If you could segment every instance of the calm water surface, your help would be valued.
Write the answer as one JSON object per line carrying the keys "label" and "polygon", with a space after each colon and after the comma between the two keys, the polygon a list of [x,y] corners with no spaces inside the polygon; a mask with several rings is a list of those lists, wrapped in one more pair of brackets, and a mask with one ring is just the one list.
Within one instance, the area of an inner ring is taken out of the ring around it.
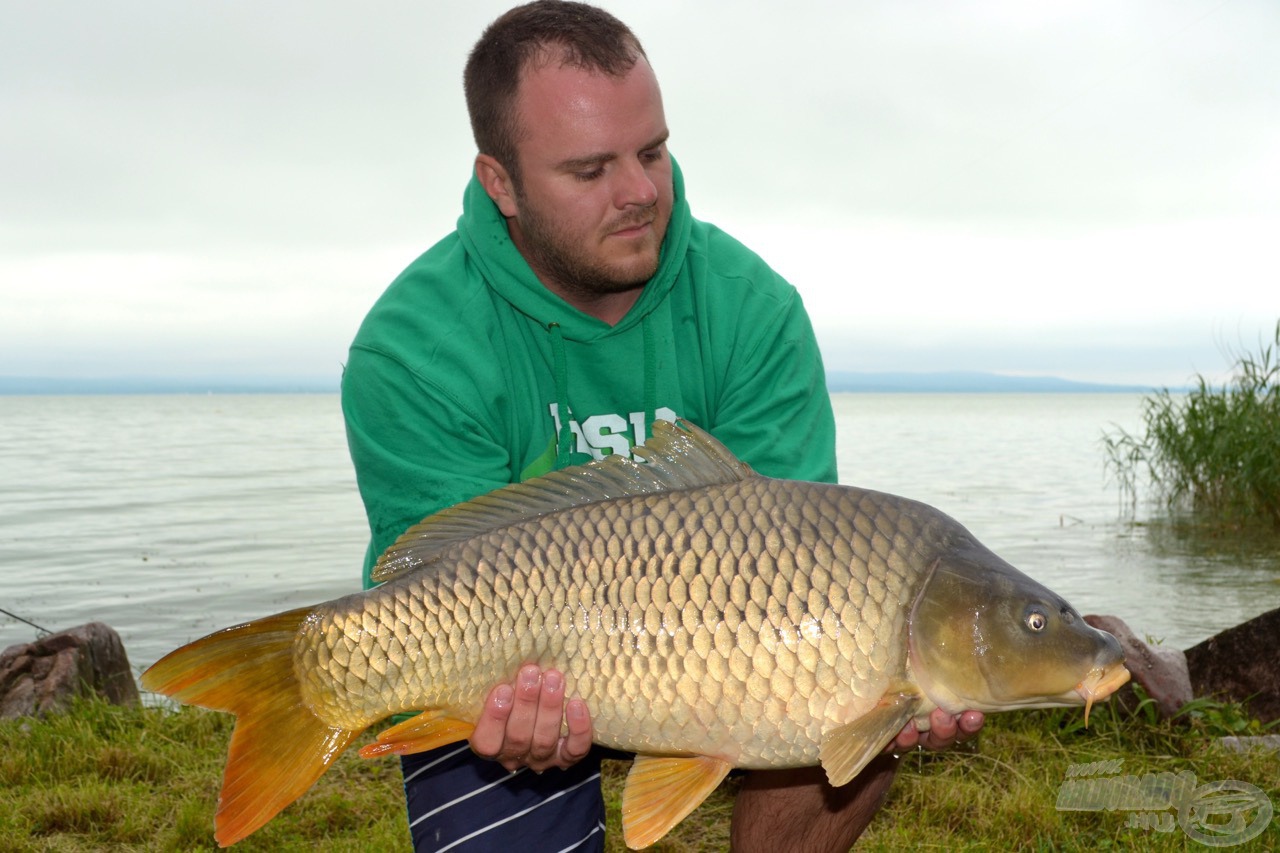
{"label": "calm water surface", "polygon": [[[357,590],[367,529],[346,449],[337,395],[157,395],[0,398],[0,606],[54,631],[98,619],[120,631],[134,666],[146,666],[179,643],[246,619]],[[0,645],[31,640],[33,629],[0,615]]]}
{"label": "calm water surface", "polygon": [[[144,667],[178,644],[248,618],[316,602],[356,590],[367,533],[335,395],[0,397],[0,607],[54,630],[98,619],[120,631],[135,667]],[[1080,611],[1116,613],[1138,631],[1182,648],[1280,604],[1280,559],[1273,542],[1232,541],[1192,545],[1131,525],[1104,473],[1099,437],[1111,424],[1138,427],[1140,397],[1125,395],[849,395],[835,395],[842,481],[914,497],[947,511],[1007,560],[1066,596]],[[0,614],[0,647],[33,639],[34,629]]]}

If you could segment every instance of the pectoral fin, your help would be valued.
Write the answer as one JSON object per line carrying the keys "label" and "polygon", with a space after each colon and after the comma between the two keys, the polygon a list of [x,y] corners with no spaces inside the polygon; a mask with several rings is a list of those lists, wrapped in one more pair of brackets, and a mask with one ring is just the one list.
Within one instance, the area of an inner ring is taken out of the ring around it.
{"label": "pectoral fin", "polygon": [[922,700],[917,693],[891,693],[884,696],[876,707],[856,720],[828,733],[820,748],[820,761],[831,785],[838,787],[848,783],[896,736],[914,715]]}
{"label": "pectoral fin", "polygon": [[358,753],[365,759],[388,754],[405,755],[424,751],[468,738],[474,729],[474,724],[445,716],[441,712],[428,710],[381,732],[376,743],[364,746]]}
{"label": "pectoral fin", "polygon": [[630,849],[640,849],[654,844],[701,803],[716,787],[732,767],[728,762],[707,756],[667,757],[637,755],[626,780],[622,800],[622,820],[625,842]]}

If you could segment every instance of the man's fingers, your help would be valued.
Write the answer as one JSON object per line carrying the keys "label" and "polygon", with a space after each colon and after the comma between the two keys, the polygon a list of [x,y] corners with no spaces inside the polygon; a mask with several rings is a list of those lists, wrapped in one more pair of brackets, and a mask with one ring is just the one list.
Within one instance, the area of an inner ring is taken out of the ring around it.
{"label": "man's fingers", "polygon": [[889,743],[883,752],[890,753],[911,751],[919,743],[920,733],[913,722],[909,722],[899,733],[894,740]]}
{"label": "man's fingers", "polygon": [[514,687],[514,698],[510,715],[506,723],[505,736],[499,757],[504,760],[509,759],[523,759],[529,751],[533,738],[538,712],[541,683],[541,673],[537,665],[524,665],[518,672]]}
{"label": "man's fingers", "polygon": [[978,732],[983,726],[986,718],[982,712],[969,710],[962,713],[958,719],[959,737],[960,741],[962,742],[968,739]]}
{"label": "man's fingers", "polygon": [[502,751],[507,721],[510,715],[513,703],[513,690],[510,684],[503,683],[494,687],[486,698],[481,715],[469,740],[472,750],[479,756],[490,759],[497,758]]}
{"label": "man's fingers", "polygon": [[475,730],[469,739],[472,750],[481,757],[499,761],[507,770],[514,771],[524,766],[537,714],[537,705],[542,675],[537,666],[521,667],[513,684],[499,684],[492,689],[487,697]]}
{"label": "man's fingers", "polygon": [[969,740],[982,728],[985,718],[981,712],[969,710],[954,716],[936,709],[930,716],[930,731],[922,735],[921,742],[925,748],[933,750],[946,749]]}
{"label": "man's fingers", "polygon": [[569,734],[561,740],[559,748],[560,766],[566,767],[584,758],[590,750],[592,743],[593,731],[587,706],[583,700],[575,698],[569,701],[565,710],[565,718]]}
{"label": "man's fingers", "polygon": [[929,740],[934,748],[941,748],[951,743],[955,738],[957,730],[957,722],[954,716],[940,709],[934,709],[930,715],[930,723]]}
{"label": "man's fingers", "polygon": [[490,691],[469,742],[474,752],[482,757],[496,760],[512,772],[525,766],[537,772],[553,767],[567,768],[587,755],[592,745],[593,731],[586,703],[579,698],[565,702],[565,678],[558,670],[548,670],[544,673],[535,665],[530,664],[521,668],[512,684],[500,684]]}
{"label": "man's fingers", "polygon": [[527,755],[529,766],[536,770],[546,769],[548,762],[556,758],[561,734],[561,722],[564,711],[564,679],[560,672],[548,669],[542,676],[541,685],[536,707],[536,714]]}
{"label": "man's fingers", "polygon": [[983,713],[971,710],[964,711],[959,715],[951,715],[940,709],[935,709],[930,714],[929,729],[923,732],[917,731],[913,723],[908,723],[885,749],[886,753],[910,751],[918,746],[931,750],[945,749],[970,739],[983,727],[985,720]]}

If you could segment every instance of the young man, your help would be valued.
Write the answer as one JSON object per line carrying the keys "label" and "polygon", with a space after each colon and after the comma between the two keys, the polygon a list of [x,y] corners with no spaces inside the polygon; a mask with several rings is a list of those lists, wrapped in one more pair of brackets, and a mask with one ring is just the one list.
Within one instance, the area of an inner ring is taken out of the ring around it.
{"label": "young man", "polygon": [[[513,9],[488,28],[470,55],[465,75],[466,99],[479,152],[457,229],[408,267],[373,307],[353,342],[342,385],[350,449],[373,533],[364,571],[405,528],[437,510],[505,485],[642,444],[654,419],[684,417],[706,428],[763,475],[835,481],[834,425],[813,330],[794,289],[740,243],[690,215],[681,173],[666,149],[668,134],[658,84],[638,40],[620,21],[594,7],[548,0]],[[562,674],[528,665],[490,693],[471,742],[405,758],[403,764],[411,830],[416,850],[601,849],[604,815],[588,708],[579,698],[566,701]],[[829,789],[819,769],[749,773],[735,810],[734,843],[738,849],[847,849],[873,815],[893,775],[893,759],[886,755],[845,788]],[[943,745],[955,738],[957,722],[943,714],[932,737]],[[904,749],[916,743],[911,730],[898,739]]]}

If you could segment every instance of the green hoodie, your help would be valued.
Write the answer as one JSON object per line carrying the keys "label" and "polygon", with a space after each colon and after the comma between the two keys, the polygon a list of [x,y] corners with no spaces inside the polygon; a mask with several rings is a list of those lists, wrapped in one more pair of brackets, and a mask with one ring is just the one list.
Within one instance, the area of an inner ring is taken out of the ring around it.
{"label": "green hoodie", "polygon": [[739,457],[767,476],[835,482],[834,421],[813,330],[796,291],[753,253],[720,230],[691,217],[680,170],[673,162],[674,204],[657,271],[627,315],[613,327],[568,305],[539,281],[511,241],[504,218],[474,176],[468,186],[457,229],[413,262],[378,299],[356,334],[342,380],[342,402],[350,450],[372,532],[364,569],[365,586],[375,559],[405,529],[431,513],[499,487],[643,443],[653,419],[686,418],[711,432]]}

